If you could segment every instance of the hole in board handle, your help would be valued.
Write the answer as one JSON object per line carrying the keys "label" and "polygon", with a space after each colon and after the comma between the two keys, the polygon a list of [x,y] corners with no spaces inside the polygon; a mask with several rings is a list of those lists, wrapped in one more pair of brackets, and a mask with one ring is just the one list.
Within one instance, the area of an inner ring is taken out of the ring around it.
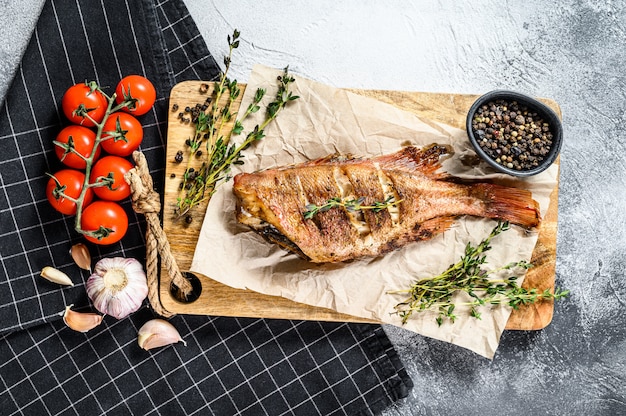
{"label": "hole in board handle", "polygon": [[192,286],[192,291],[186,298],[180,289],[173,283],[170,284],[170,293],[175,300],[179,302],[187,304],[193,302],[198,299],[202,291],[202,285],[200,280],[197,276],[192,273],[188,272],[181,272],[184,278],[190,282]]}

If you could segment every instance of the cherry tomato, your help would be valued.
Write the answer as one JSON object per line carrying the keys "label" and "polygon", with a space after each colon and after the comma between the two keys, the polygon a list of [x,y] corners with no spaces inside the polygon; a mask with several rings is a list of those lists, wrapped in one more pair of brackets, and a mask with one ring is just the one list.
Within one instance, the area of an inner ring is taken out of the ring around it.
{"label": "cherry tomato", "polygon": [[128,229],[128,217],[125,211],[118,203],[110,201],[101,201],[99,200],[92,203],[83,210],[81,221],[81,227],[84,231],[101,232],[100,238],[92,236],[85,235],[86,239],[96,244],[107,245],[115,243],[122,239]]}
{"label": "cherry tomato", "polygon": [[[64,169],[55,173],[48,181],[46,189],[46,195],[48,200],[54,209],[63,214],[70,215],[76,214],[77,210],[77,206],[75,202],[64,197],[64,195],[75,199],[79,197],[84,183],[85,175],[83,172],[73,169]],[[88,189],[83,200],[83,207],[88,206],[93,197],[93,192]]]}
{"label": "cherry tomato", "polygon": [[123,110],[138,116],[147,113],[153,105],[156,99],[156,91],[152,83],[145,77],[138,75],[130,75],[123,78],[118,84],[116,88],[116,101],[118,104],[125,100],[132,100],[132,104],[127,107],[124,107]]}
{"label": "cherry tomato", "polygon": [[132,163],[126,159],[118,156],[105,156],[97,161],[92,168],[90,176],[90,183],[96,183],[99,177],[106,178],[112,175],[113,181],[110,186],[100,186],[92,188],[97,196],[102,199],[112,201],[119,201],[128,197],[131,193],[130,187],[125,180],[124,176],[128,171],[134,167]]}
{"label": "cherry tomato", "polygon": [[129,114],[124,112],[115,112],[108,117],[103,128],[103,138],[109,136],[111,137],[103,141],[101,145],[104,150],[111,154],[119,156],[128,156],[139,147],[143,138],[143,129],[141,124],[136,118]]}
{"label": "cherry tomato", "polygon": [[[78,169],[86,169],[86,161],[74,152],[77,152],[85,158],[90,156],[95,144],[96,134],[90,129],[82,126],[70,125],[61,130],[57,136],[55,146],[55,152],[57,156],[66,166]],[[97,147],[94,159],[98,159],[100,152],[100,148]],[[62,144],[70,146],[67,150]]]}
{"label": "cherry tomato", "polygon": [[[62,108],[65,115],[71,123],[91,127],[95,125],[92,119],[99,123],[103,119],[107,109],[108,102],[104,95],[91,87],[85,83],[75,84],[66,91],[62,99]],[[76,114],[81,110],[86,112],[91,119],[84,116],[84,114]]]}

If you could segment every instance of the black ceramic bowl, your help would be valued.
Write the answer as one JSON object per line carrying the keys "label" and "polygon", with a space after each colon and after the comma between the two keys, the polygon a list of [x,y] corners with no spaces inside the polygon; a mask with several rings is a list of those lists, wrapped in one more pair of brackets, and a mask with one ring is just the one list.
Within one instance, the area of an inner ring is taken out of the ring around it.
{"label": "black ceramic bowl", "polygon": [[[482,95],[471,106],[467,115],[466,126],[468,137],[477,154],[498,172],[518,177],[526,177],[538,174],[552,165],[558,156],[562,145],[562,123],[556,113],[542,102],[521,93],[503,90],[496,90]],[[520,116],[524,116],[525,121],[521,124]]]}

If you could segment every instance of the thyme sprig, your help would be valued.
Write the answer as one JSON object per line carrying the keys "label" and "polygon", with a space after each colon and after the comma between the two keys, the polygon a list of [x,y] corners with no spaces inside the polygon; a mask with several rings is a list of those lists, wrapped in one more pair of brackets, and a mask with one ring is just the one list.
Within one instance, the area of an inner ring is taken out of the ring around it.
{"label": "thyme sprig", "polygon": [[[514,309],[543,300],[558,300],[568,297],[569,291],[556,288],[553,294],[549,289],[542,291],[520,287],[517,283],[518,276],[516,272],[527,270],[533,266],[527,261],[512,262],[496,269],[486,270],[482,266],[487,263],[485,253],[491,249],[491,239],[510,228],[509,222],[499,222],[489,235],[475,247],[468,243],[460,260],[438,275],[419,279],[406,290],[389,291],[388,294],[409,294],[407,298],[395,306],[396,312],[402,319],[404,325],[414,312],[433,310],[438,311],[436,322],[441,326],[446,318],[453,323],[457,317],[454,312],[457,306],[470,306],[470,316],[481,320],[481,314],[478,308],[487,305],[507,304]],[[471,299],[465,302],[454,303],[452,296],[460,292],[468,294]],[[503,278],[493,276],[501,271],[508,271],[513,274]]]}
{"label": "thyme sprig", "polygon": [[[192,208],[205,201],[216,191],[219,185],[231,179],[231,165],[242,165],[244,156],[243,152],[255,142],[265,137],[264,130],[278,115],[288,103],[299,98],[288,89],[295,80],[286,67],[282,75],[278,76],[278,90],[274,101],[268,104],[264,121],[254,127],[240,144],[231,143],[231,138],[244,132],[243,121],[253,114],[262,110],[260,105],[267,92],[262,88],[257,89],[251,102],[243,113],[234,112],[234,106],[242,90],[236,80],[230,80],[227,75],[230,69],[233,51],[239,46],[240,31],[234,30],[232,37],[228,35],[229,53],[224,59],[225,70],[221,73],[219,81],[215,81],[208,111],[200,111],[194,119],[195,127],[194,137],[188,141],[189,155],[205,155],[201,165],[197,170],[191,167],[191,157],[187,157],[187,166],[184,173],[175,211],[178,218],[185,216],[190,219],[189,213]],[[203,153],[200,148],[203,142],[206,147]]]}
{"label": "thyme sprig", "polygon": [[398,205],[403,200],[395,200],[394,196],[389,196],[383,201],[376,201],[371,204],[373,205],[364,205],[365,199],[363,196],[356,199],[342,199],[341,197],[337,197],[329,199],[322,205],[308,204],[304,207],[307,209],[303,212],[304,219],[311,219],[320,212],[324,212],[337,207],[342,207],[351,212],[356,212],[366,210],[371,210],[375,212],[379,212],[392,206]]}

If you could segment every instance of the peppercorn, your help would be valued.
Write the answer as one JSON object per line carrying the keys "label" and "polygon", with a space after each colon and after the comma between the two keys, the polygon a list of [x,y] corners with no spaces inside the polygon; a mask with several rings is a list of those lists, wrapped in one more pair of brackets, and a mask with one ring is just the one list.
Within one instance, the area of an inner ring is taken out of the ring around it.
{"label": "peppercorn", "polygon": [[472,120],[472,131],[477,137],[477,142],[487,155],[500,164],[511,169],[520,170],[527,170],[538,166],[549,152],[553,138],[549,125],[537,112],[515,101],[509,101],[498,99],[480,106],[476,111]]}
{"label": "peppercorn", "polygon": [[176,163],[181,163],[183,160],[183,153],[180,149],[176,154],[174,159]]}

